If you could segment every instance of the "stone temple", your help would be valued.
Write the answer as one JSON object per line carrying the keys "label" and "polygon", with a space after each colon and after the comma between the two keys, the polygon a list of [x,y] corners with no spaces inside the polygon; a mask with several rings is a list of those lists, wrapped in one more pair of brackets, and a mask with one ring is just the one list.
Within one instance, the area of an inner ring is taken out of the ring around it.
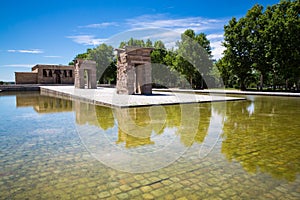
{"label": "stone temple", "polygon": [[74,66],[54,65],[47,65],[39,64],[32,67],[32,72],[15,72],[15,80],[16,84],[73,84],[74,82]]}
{"label": "stone temple", "polygon": [[118,62],[117,67],[117,83],[116,88],[117,90],[117,94],[125,94],[129,95],[134,94],[146,94],[144,95],[152,94],[152,86],[151,63],[151,59],[150,54],[153,48],[130,47],[126,47],[121,49],[116,49]]}

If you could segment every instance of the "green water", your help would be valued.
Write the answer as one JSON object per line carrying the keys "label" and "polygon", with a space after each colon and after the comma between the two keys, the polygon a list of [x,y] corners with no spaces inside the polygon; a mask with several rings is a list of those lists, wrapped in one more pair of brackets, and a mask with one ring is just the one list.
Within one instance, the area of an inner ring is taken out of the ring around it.
{"label": "green water", "polygon": [[246,96],[247,101],[225,102],[198,104],[121,109],[96,106],[82,102],[65,100],[57,98],[44,96],[32,92],[18,93],[2,93],[0,95],[0,199],[300,199],[300,98]]}

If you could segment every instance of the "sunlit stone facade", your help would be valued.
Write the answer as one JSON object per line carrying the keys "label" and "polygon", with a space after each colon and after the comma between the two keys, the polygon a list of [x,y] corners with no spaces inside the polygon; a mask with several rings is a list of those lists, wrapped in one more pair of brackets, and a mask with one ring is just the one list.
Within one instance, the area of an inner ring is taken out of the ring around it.
{"label": "sunlit stone facade", "polygon": [[15,72],[15,83],[18,84],[74,84],[74,66],[52,65],[43,65],[39,64],[32,67],[32,72]]}
{"label": "sunlit stone facade", "polygon": [[152,90],[151,59],[150,54],[153,48],[130,47],[126,47],[123,49],[116,49],[117,51],[118,62],[117,67],[117,93],[120,94],[152,94]]}

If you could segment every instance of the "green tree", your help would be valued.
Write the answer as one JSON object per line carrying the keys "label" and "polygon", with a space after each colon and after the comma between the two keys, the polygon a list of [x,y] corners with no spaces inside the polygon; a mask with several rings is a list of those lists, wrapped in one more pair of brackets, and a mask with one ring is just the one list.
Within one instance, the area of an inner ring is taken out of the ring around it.
{"label": "green tree", "polygon": [[119,48],[123,48],[127,45],[126,42],[122,41],[119,46]]}
{"label": "green tree", "polygon": [[[202,88],[208,85],[213,86],[209,82],[209,73],[212,68],[211,54],[211,50],[210,43],[205,34],[203,33],[196,35],[194,31],[188,28],[181,36],[181,41],[177,41],[177,54],[176,58],[174,62],[174,68],[188,80],[190,84],[193,88]],[[206,82],[204,85],[204,77],[206,77]]]}
{"label": "green tree", "polygon": [[250,56],[250,52],[251,44],[248,38],[251,32],[248,28],[244,28],[247,26],[245,18],[241,18],[238,22],[234,17],[229,22],[229,24],[224,27],[225,32],[224,37],[224,42],[223,44],[226,48],[224,52],[224,58],[223,56],[224,61],[231,69],[234,75],[235,75],[239,78],[240,86],[241,91],[246,89],[246,81],[251,73],[251,68],[252,62]]}
{"label": "green tree", "polygon": [[237,76],[240,83],[240,87],[243,91],[249,82],[260,82],[260,89],[262,90],[264,81],[270,84],[272,78],[273,86],[275,90],[276,84],[285,84],[286,89],[290,88],[293,83],[297,83],[299,89],[300,75],[300,42],[299,38],[300,32],[300,5],[299,0],[283,0],[279,3],[268,7],[264,10],[262,6],[256,5],[249,10],[246,15],[238,20],[232,18],[224,28],[225,32],[224,37],[224,45],[226,49],[224,52],[224,56],[219,64],[228,66],[218,67],[231,73],[232,76]]}
{"label": "green tree", "polygon": [[88,48],[86,52],[85,53],[77,54],[74,59],[74,60],[73,59],[70,63],[69,61],[69,65],[74,65],[74,61],[76,59],[83,59],[84,60],[88,58],[88,56],[92,49]]}
{"label": "green tree", "polygon": [[145,47],[153,47],[152,41],[149,39],[148,38],[145,44]]}
{"label": "green tree", "polygon": [[218,72],[219,72],[224,84],[225,88],[232,87],[233,87],[233,85],[231,79],[233,76],[228,64],[224,63],[225,61],[225,59],[219,59],[215,64],[216,68],[217,66]]}
{"label": "green tree", "polygon": [[280,3],[268,8],[267,8],[266,12],[269,22],[266,32],[267,35],[269,35],[268,46],[268,57],[273,67],[274,76],[282,80],[285,84],[285,88],[287,89],[291,86],[292,82],[299,82],[300,72],[300,43],[299,39],[300,29],[300,0],[294,1],[281,1]]}
{"label": "green tree", "polygon": [[[110,66],[113,61],[114,56],[113,51],[113,47],[111,46],[109,46],[104,43],[89,51],[88,52],[87,60],[88,59],[96,61],[97,65],[96,67],[97,69],[96,73],[97,80],[100,80],[102,76],[104,76],[104,73],[106,69],[110,67]],[[103,80],[103,79],[101,80],[102,82]]]}
{"label": "green tree", "polygon": [[260,90],[264,89],[263,88],[264,79],[266,79],[269,72],[271,68],[271,65],[267,62],[266,55],[266,48],[265,48],[267,41],[267,37],[268,37],[265,32],[265,28],[267,25],[267,21],[263,14],[263,7],[259,5],[256,5],[250,9],[247,13],[245,17],[246,23],[246,25],[244,29],[248,29],[249,31],[248,41],[250,42],[251,46],[249,52],[250,50],[250,55],[249,55],[252,62],[252,73],[256,73],[254,72],[257,71],[260,73],[260,81],[259,79],[260,86]]}

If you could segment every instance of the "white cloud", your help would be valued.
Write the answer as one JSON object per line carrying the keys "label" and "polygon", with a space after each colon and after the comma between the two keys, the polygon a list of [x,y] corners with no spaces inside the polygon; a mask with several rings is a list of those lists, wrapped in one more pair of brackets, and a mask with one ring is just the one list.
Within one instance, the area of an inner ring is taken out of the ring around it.
{"label": "white cloud", "polygon": [[127,20],[127,24],[131,26],[133,28],[169,28],[174,30],[175,31],[179,31],[181,32],[187,29],[192,29],[196,32],[215,29],[222,29],[224,25],[227,20],[219,19],[210,19],[199,17],[191,17],[175,19],[168,19],[163,15],[144,15],[139,17]]}
{"label": "white cloud", "polygon": [[99,23],[86,25],[82,26],[78,26],[78,28],[105,28],[111,26],[117,26],[119,25],[115,22],[102,22],[104,23]]}
{"label": "white cloud", "polygon": [[224,37],[222,33],[215,33],[207,35],[207,39],[211,40],[210,41],[210,43],[212,50],[212,54],[214,58],[218,60],[219,59],[223,57],[223,55],[222,54],[225,49],[225,48],[222,44]]}
{"label": "white cloud", "polygon": [[107,39],[94,38],[96,37],[92,35],[79,35],[77,36],[67,36],[67,38],[73,39],[73,41],[79,44],[88,45],[93,45],[95,46],[105,42]]}
{"label": "white cloud", "polygon": [[222,56],[224,49],[225,51],[225,47],[223,46],[222,45],[222,41],[214,41],[216,42],[211,42],[212,52],[213,57],[218,60],[219,59],[223,57],[223,54]]}
{"label": "white cloud", "polygon": [[24,53],[39,54],[44,53],[43,50],[37,49],[28,49],[30,50],[23,49],[19,50],[11,49],[6,51],[9,51],[7,52],[14,53]]}
{"label": "white cloud", "polygon": [[150,28],[167,29],[164,31],[159,31],[155,34],[152,34],[143,38],[153,38],[161,40],[165,43],[166,47],[169,48],[175,47],[176,41],[180,40],[180,36],[186,29],[191,29],[195,31],[195,33],[206,32],[211,33],[207,35],[207,39],[209,39],[211,43],[212,50],[212,54],[215,59],[220,59],[225,48],[222,46],[223,36],[223,26],[227,23],[228,19],[212,19],[200,17],[192,17],[173,19],[168,19],[166,16],[158,14],[160,15],[146,15],[131,19],[127,19],[127,24],[134,29]]}
{"label": "white cloud", "polygon": [[145,15],[139,16],[135,18],[129,19],[125,19],[124,24],[118,24],[115,22],[107,22],[101,23],[91,24],[84,26],[79,26],[79,28],[102,28],[110,26],[119,26],[128,27],[128,29],[121,33],[116,34],[116,35],[106,39],[101,39],[96,36],[88,34],[84,35],[73,36],[69,36],[66,38],[72,38],[74,42],[85,45],[93,45],[95,46],[105,42],[118,46],[120,42],[128,40],[132,37],[137,39],[141,39],[145,40],[150,39],[153,41],[158,40],[162,40],[167,48],[171,48],[175,47],[176,41],[180,40],[180,37],[183,32],[188,29],[192,29],[197,33],[203,32],[208,33],[207,37],[211,43],[213,57],[217,59],[221,58],[224,47],[222,47],[223,35],[223,30],[224,24],[228,23],[228,19],[212,19],[200,17],[194,17],[178,18],[174,19],[162,14],[155,15]]}
{"label": "white cloud", "polygon": [[214,33],[216,34],[211,34],[207,35],[207,39],[212,40],[217,40],[215,39],[219,40],[217,39],[223,39],[224,37],[222,33]]}

